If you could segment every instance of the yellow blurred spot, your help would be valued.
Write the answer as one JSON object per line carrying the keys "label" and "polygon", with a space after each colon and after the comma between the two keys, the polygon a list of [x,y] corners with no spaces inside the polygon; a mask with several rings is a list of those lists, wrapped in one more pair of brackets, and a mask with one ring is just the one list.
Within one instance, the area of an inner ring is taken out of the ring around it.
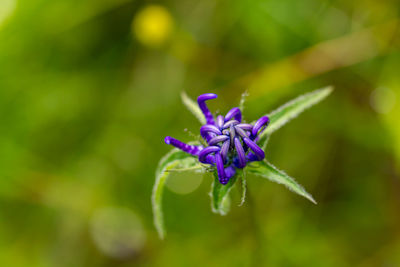
{"label": "yellow blurred spot", "polygon": [[383,114],[390,112],[393,108],[395,104],[396,100],[396,95],[394,91],[388,88],[384,87],[379,87],[372,92],[370,98],[370,103],[373,109],[377,112]]}
{"label": "yellow blurred spot", "polygon": [[162,44],[170,37],[173,27],[173,19],[169,12],[165,8],[161,6],[155,5],[150,5],[138,12],[134,19],[133,24],[133,30],[138,40],[145,45],[153,47],[158,46]]}
{"label": "yellow blurred spot", "polygon": [[[397,158],[397,167],[400,172],[400,126],[398,122],[399,121],[400,107],[400,102],[396,100],[400,94],[400,84],[397,78],[392,81],[388,81],[385,83],[385,87],[378,87],[378,91],[374,91],[371,97],[375,99],[376,104],[380,112],[379,112],[384,120],[393,137],[393,148],[396,154]],[[376,107],[373,108],[376,109]]]}
{"label": "yellow blurred spot", "polygon": [[8,17],[12,14],[16,7],[16,0],[0,0],[0,27],[2,23],[5,22]]}

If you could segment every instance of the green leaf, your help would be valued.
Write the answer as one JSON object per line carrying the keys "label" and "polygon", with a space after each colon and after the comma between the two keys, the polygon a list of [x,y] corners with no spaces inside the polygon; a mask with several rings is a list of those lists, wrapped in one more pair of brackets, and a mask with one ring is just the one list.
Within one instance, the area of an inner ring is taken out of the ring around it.
{"label": "green leaf", "polygon": [[205,168],[205,166],[199,163],[198,164],[191,167],[184,168],[170,169],[166,170],[166,172],[182,172],[195,170],[199,170],[203,168]]}
{"label": "green leaf", "polygon": [[260,136],[258,143],[262,146],[265,141],[266,137],[274,132],[291,120],[296,117],[305,110],[321,101],[325,98],[332,92],[333,88],[332,85],[324,88],[302,95],[288,102],[274,111],[266,115],[270,118],[270,122],[268,126],[265,130]]}
{"label": "green leaf", "polygon": [[241,111],[243,116],[244,106],[246,99],[248,96],[249,95],[247,90],[243,92],[241,96],[241,98],[239,104],[239,108]]}
{"label": "green leaf", "polygon": [[247,181],[246,172],[247,171],[243,170],[240,175],[241,181],[241,203],[238,205],[241,206],[245,203],[247,190]]}
{"label": "green leaf", "polygon": [[210,193],[211,199],[212,211],[221,215],[226,215],[228,212],[230,208],[230,200],[229,193],[236,180],[236,175],[230,179],[228,183],[225,185],[223,185],[219,182],[217,173],[215,171],[214,173],[214,180],[212,184],[212,188]]}
{"label": "green leaf", "polygon": [[194,101],[183,91],[181,94],[182,101],[187,108],[199,121],[202,125],[206,124],[206,120],[203,113],[202,112],[198,106],[198,104]]}
{"label": "green leaf", "polygon": [[160,160],[158,167],[156,171],[156,176],[155,183],[153,187],[152,198],[152,206],[154,219],[154,223],[160,238],[163,238],[165,234],[164,222],[163,218],[162,205],[162,196],[164,187],[166,180],[170,173],[170,171],[186,170],[191,169],[197,169],[198,163],[199,165],[197,158],[178,149],[173,149],[166,155]]}
{"label": "green leaf", "polygon": [[[261,147],[263,151],[266,151],[266,149],[270,139],[270,135],[268,135],[264,137],[263,140],[262,147]],[[259,144],[261,144],[260,142]]]}
{"label": "green leaf", "polygon": [[282,171],[278,169],[267,161],[260,161],[252,164],[247,167],[247,171],[268,179],[274,182],[285,185],[288,189],[306,198],[315,204],[318,204],[309,193],[305,191],[305,189],[292,178]]}

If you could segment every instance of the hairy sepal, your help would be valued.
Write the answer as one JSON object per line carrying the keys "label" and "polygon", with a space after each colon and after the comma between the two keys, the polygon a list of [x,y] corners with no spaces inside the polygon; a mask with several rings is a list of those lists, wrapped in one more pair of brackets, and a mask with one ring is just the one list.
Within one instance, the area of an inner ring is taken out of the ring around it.
{"label": "hairy sepal", "polygon": [[218,175],[216,171],[214,171],[214,180],[212,184],[211,193],[210,191],[211,201],[212,212],[222,215],[226,215],[229,212],[231,203],[229,193],[233,185],[235,184],[237,175],[233,176],[226,185],[222,185],[219,181],[218,179]]}

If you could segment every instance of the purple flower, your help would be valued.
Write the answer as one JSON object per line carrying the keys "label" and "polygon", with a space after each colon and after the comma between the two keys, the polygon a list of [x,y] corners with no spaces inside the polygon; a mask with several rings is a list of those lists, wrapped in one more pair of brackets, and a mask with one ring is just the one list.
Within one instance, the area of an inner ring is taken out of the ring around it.
{"label": "purple flower", "polygon": [[189,145],[182,142],[169,136],[165,137],[165,143],[172,145],[185,152],[198,157],[201,163],[210,165],[216,168],[219,180],[221,184],[227,184],[231,178],[235,175],[237,168],[243,169],[249,162],[262,160],[266,157],[264,151],[257,145],[258,137],[268,125],[270,119],[266,116],[263,116],[252,125],[247,123],[242,122],[242,117],[241,110],[237,107],[231,109],[225,116],[219,115],[215,118],[208,108],[205,102],[208,100],[217,98],[216,94],[207,93],[199,96],[197,100],[200,108],[206,119],[206,124],[200,127],[200,134],[208,145],[208,147]]}

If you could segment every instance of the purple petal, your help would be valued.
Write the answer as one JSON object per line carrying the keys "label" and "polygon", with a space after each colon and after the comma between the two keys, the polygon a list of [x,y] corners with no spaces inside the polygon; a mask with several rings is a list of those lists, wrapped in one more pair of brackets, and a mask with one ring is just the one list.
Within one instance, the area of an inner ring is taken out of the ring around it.
{"label": "purple petal", "polygon": [[233,145],[234,143],[234,139],[236,135],[236,133],[233,125],[231,125],[229,130],[230,140]]}
{"label": "purple petal", "polygon": [[203,147],[201,146],[195,146],[186,144],[176,139],[169,136],[167,136],[164,141],[165,141],[166,144],[169,144],[185,152],[196,156],[199,154]]}
{"label": "purple petal", "polygon": [[230,120],[234,117],[237,121],[241,122],[241,120],[242,118],[240,109],[238,107],[234,107],[236,108],[233,108],[226,114],[225,118],[225,122],[229,121]]}
{"label": "purple petal", "polygon": [[[266,116],[264,116],[260,118],[254,125],[253,130],[252,128],[252,133],[253,139],[256,137],[258,132],[264,125],[267,126],[269,122],[269,118]],[[262,132],[265,128],[261,131]]]}
{"label": "purple petal", "polygon": [[219,176],[219,181],[222,185],[226,185],[229,181],[229,178],[220,178]]}
{"label": "purple petal", "polygon": [[207,124],[211,124],[213,125],[215,124],[213,115],[212,114],[209,110],[205,102],[206,101],[212,99],[214,99],[218,97],[216,94],[208,93],[207,94],[203,94],[199,96],[197,100],[198,102],[198,104],[206,119],[207,123]]}
{"label": "purple petal", "polygon": [[203,162],[209,164],[214,165],[215,163],[215,156],[211,154],[208,154],[205,158],[205,162]]}
{"label": "purple petal", "polygon": [[247,154],[247,162],[259,161],[258,160],[258,158],[254,153],[250,152]]}
{"label": "purple petal", "polygon": [[230,145],[230,141],[228,138],[223,144],[221,148],[221,152],[220,152],[222,157],[224,161],[226,161],[227,155],[229,151]]}
{"label": "purple petal", "polygon": [[240,141],[238,137],[235,137],[234,140],[235,148],[237,152],[238,156],[238,167],[240,168],[244,168],[246,164],[246,159],[244,150]]}
{"label": "purple petal", "polygon": [[214,153],[220,151],[220,147],[216,146],[209,146],[201,151],[198,156],[199,156],[199,161],[202,163],[209,163],[210,158],[207,159],[206,157],[211,153]]}
{"label": "purple petal", "polygon": [[238,127],[244,130],[248,131],[252,131],[253,127],[253,125],[245,123],[242,123],[235,126]]}
{"label": "purple petal", "polygon": [[219,176],[219,182],[224,185],[228,183],[230,179],[230,178],[234,176],[236,172],[236,169],[232,166],[228,166],[228,167],[224,169],[225,176],[224,178],[220,178]]}
{"label": "purple petal", "polygon": [[222,130],[222,128],[224,124],[224,117],[222,115],[218,115],[216,121],[216,126],[220,129]]}
{"label": "purple petal", "polygon": [[225,175],[227,179],[228,177],[228,182],[229,180],[229,178],[233,177],[235,175],[236,171],[236,169],[232,166],[227,166],[229,167],[225,168]]}
{"label": "purple petal", "polygon": [[265,158],[265,154],[263,150],[254,142],[248,138],[244,138],[243,140],[246,145],[254,152],[257,157],[257,158],[259,161]]}
{"label": "purple petal", "polygon": [[234,126],[240,123],[236,120],[232,120],[227,122],[223,125],[223,129],[231,128],[229,127],[232,125]]}
{"label": "purple petal", "polygon": [[226,135],[219,135],[215,137],[214,137],[208,141],[209,145],[214,145],[220,142],[224,142],[225,141],[230,138]]}
{"label": "purple petal", "polygon": [[243,138],[248,138],[248,136],[244,130],[238,127],[235,127],[235,130],[237,134]]}
{"label": "purple petal", "polygon": [[217,167],[217,171],[219,179],[219,180],[222,184],[226,184],[229,180],[229,179],[227,180],[224,169],[223,161],[221,156],[220,153],[216,153],[215,158],[216,165]]}
{"label": "purple petal", "polygon": [[207,141],[211,138],[209,134],[210,132],[219,135],[223,134],[221,132],[216,126],[207,124],[208,125],[203,125],[200,129],[200,133],[203,138]]}

